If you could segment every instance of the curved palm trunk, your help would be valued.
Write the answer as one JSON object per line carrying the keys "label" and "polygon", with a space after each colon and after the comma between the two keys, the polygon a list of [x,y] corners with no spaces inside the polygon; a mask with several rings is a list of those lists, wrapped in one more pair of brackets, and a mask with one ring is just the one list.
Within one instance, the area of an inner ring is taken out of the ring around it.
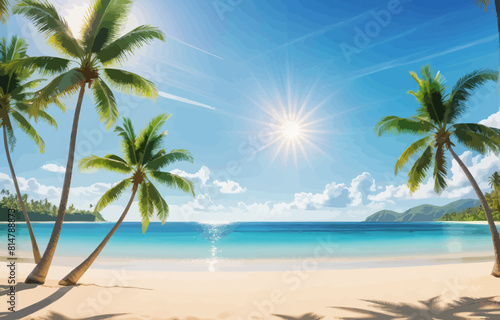
{"label": "curved palm trunk", "polygon": [[95,250],[91,253],[87,259],[82,262],[79,266],[74,269],[58,283],[60,285],[66,286],[71,285],[75,285],[78,281],[90,267],[95,260],[103,249],[112,236],[119,227],[123,221],[129,210],[132,204],[136,194],[137,190],[137,185],[133,185],[132,194],[130,199],[125,209],[119,219],[111,230]]}
{"label": "curved palm trunk", "polygon": [[471,184],[479,199],[485,213],[488,223],[489,227],[492,237],[495,255],[495,259],[493,268],[492,275],[496,277],[500,277],[500,239],[499,234],[494,221],[491,210],[483,194],[469,170],[457,155],[451,147],[448,147],[449,150],[453,157],[457,162],[464,172]]}
{"label": "curved palm trunk", "polygon": [[82,82],[78,100],[74,115],[71,136],[66,169],[62,192],[57,218],[49,241],[46,249],[41,259],[30,274],[25,281],[25,283],[31,283],[42,284],[44,283],[54,255],[60,235],[65,214],[69,195],[74,161],[74,157],[77,133],[80,114],[83,99],[85,91],[85,83]]}
{"label": "curved palm trunk", "polygon": [[31,239],[32,249],[34,257],[35,263],[37,263],[41,260],[39,249],[32,228],[31,223],[26,210],[18,184],[17,179],[11,159],[10,154],[7,137],[7,134],[5,126],[3,128],[4,142],[5,150],[8,163],[11,173],[12,178],[16,192],[18,201],[23,213],[29,233]]}

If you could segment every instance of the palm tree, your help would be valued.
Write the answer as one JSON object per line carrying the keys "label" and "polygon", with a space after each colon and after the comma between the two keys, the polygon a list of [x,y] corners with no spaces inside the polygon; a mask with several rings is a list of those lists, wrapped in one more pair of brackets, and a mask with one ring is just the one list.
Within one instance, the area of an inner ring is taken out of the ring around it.
{"label": "palm tree", "polygon": [[8,18],[8,9],[9,1],[7,0],[0,0],[0,24],[1,22],[5,23]]}
{"label": "palm tree", "polygon": [[[30,112],[36,119],[40,110],[44,110],[53,97],[68,96],[74,93],[79,93],[73,120],[66,170],[57,217],[47,248],[38,264],[27,278],[26,283],[44,284],[58,241],[67,205],[73,169],[75,148],[79,118],[86,86],[92,90],[97,111],[102,121],[107,123],[108,130],[118,118],[118,112],[114,95],[108,84],[123,92],[155,100],[158,91],[153,83],[131,72],[109,67],[122,63],[138,49],[156,39],[164,40],[164,34],[158,29],[144,24],[123,35],[118,36],[125,25],[133,0],[93,0],[85,18],[80,34],[80,39],[75,38],[66,22],[49,2],[38,0],[21,0],[13,7],[13,12],[24,16],[34,23],[40,33],[48,39],[48,43],[70,59],[55,57],[31,57],[9,64],[8,70],[16,70],[25,67],[50,75],[58,75],[45,87],[39,91]],[[72,62],[77,67],[70,68]]]}
{"label": "palm tree", "polygon": [[123,158],[111,154],[104,157],[90,156],[79,161],[80,170],[93,169],[103,169],[114,172],[128,174],[127,178],[118,183],[104,194],[95,206],[95,212],[100,211],[117,199],[131,186],[132,193],[129,202],[119,219],[105,238],[89,257],[59,282],[60,285],[75,285],[95,260],[123,221],[133,203],[136,193],[139,192],[139,209],[142,220],[142,232],[145,233],[148,227],[149,220],[155,212],[163,225],[169,215],[169,207],[153,183],[153,179],[169,187],[173,187],[194,195],[194,187],[190,180],[168,172],[161,171],[162,168],[178,161],[194,161],[188,150],[176,149],[169,152],[161,148],[166,132],[160,133],[161,128],[170,115],[163,114],[152,119],[145,129],[136,136],[130,119],[124,119],[123,127],[118,127],[114,130],[122,137]]}
{"label": "palm tree", "polygon": [[[40,254],[34,234],[20,190],[14,168],[12,162],[9,149],[13,149],[15,144],[15,138],[13,130],[12,119],[16,124],[32,140],[33,140],[41,152],[44,153],[44,142],[33,127],[25,117],[28,113],[29,107],[29,101],[33,94],[25,90],[35,87],[42,79],[28,81],[32,74],[29,70],[21,70],[20,72],[0,73],[0,125],[2,128],[5,151],[20,208],[23,212],[30,236],[35,263],[40,261]],[[5,63],[26,57],[27,45],[24,39],[13,36],[8,43],[4,37],[0,42],[0,63]],[[55,120],[48,114],[44,111],[40,111],[39,117],[51,125],[57,127]]]}
{"label": "palm tree", "polygon": [[499,199],[500,193],[500,173],[497,171],[495,171],[491,177],[489,179],[489,185],[493,190],[495,195],[497,211],[500,212],[500,203]]}
{"label": "palm tree", "polygon": [[402,118],[394,116],[384,117],[376,126],[375,131],[378,137],[385,133],[400,134],[411,134],[424,136],[406,149],[397,161],[395,167],[395,173],[398,174],[412,157],[419,155],[408,174],[408,186],[411,193],[415,192],[421,185],[429,170],[433,167],[434,189],[437,193],[441,193],[447,186],[447,164],[445,150],[449,151],[469,180],[481,203],[487,218],[494,245],[495,259],[492,275],[500,278],[500,238],[492,216],[492,212],[485,198],[473,176],[454,150],[452,139],[468,148],[483,154],[489,152],[500,153],[500,130],[479,124],[469,123],[457,123],[458,118],[466,111],[468,100],[473,91],[489,80],[498,81],[497,72],[486,70],[478,70],[470,73],[458,80],[448,97],[445,93],[444,81],[439,72],[434,78],[428,65],[422,68],[423,79],[420,79],[414,72],[410,73],[420,87],[417,92],[412,91],[408,92],[415,96],[420,105],[415,116],[408,118]]}

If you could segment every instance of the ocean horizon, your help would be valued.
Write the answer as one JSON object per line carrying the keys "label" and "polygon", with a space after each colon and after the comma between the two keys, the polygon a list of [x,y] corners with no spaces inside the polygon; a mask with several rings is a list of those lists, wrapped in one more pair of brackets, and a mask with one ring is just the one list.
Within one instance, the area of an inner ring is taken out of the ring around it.
{"label": "ocean horizon", "polygon": [[[430,222],[395,223],[351,222],[244,222],[222,223],[168,222],[164,224],[154,222],[150,224],[146,233],[142,234],[140,222],[124,222],[103,250],[99,259],[139,260],[144,259],[193,260],[260,260],[264,261],[314,258],[324,260],[373,260],[416,259],[420,257],[433,257],[452,256],[459,260],[482,253],[492,254],[493,250],[490,233],[487,225],[462,223]],[[85,257],[93,251],[113,226],[112,222],[64,224],[55,257],[62,256]],[[19,252],[26,253],[26,258],[30,258],[31,247],[26,226],[18,222],[16,241]],[[52,232],[52,223],[33,223],[33,227],[40,249],[45,248]],[[7,225],[1,224],[0,229],[6,232]]]}

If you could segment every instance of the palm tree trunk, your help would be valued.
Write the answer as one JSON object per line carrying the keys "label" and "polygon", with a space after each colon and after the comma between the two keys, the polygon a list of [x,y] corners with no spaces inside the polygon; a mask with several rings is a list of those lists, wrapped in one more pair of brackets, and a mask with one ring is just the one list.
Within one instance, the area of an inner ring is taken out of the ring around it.
{"label": "palm tree trunk", "polygon": [[493,242],[495,256],[494,267],[493,265],[492,275],[496,277],[500,277],[500,239],[498,231],[493,218],[491,210],[483,194],[474,178],[468,169],[465,165],[450,146],[448,149],[452,155],[464,172],[477,195],[479,199],[485,213],[487,219]]}
{"label": "palm tree trunk", "polygon": [[70,141],[67,163],[61,198],[56,221],[49,241],[46,249],[41,259],[30,274],[25,281],[25,283],[31,283],[42,284],[44,283],[54,255],[62,228],[62,226],[66,210],[70,189],[73,169],[75,148],[77,135],[78,126],[81,108],[85,91],[85,84],[83,81],[81,84],[79,96],[75,110]]}
{"label": "palm tree trunk", "polygon": [[29,233],[31,239],[32,249],[34,257],[35,263],[38,263],[41,259],[39,250],[34,234],[29,217],[26,210],[18,184],[17,179],[11,159],[10,154],[7,137],[7,134],[5,126],[3,126],[4,143],[6,155],[9,166],[11,173],[12,178],[16,192],[19,204],[23,212],[25,220]]}
{"label": "palm tree trunk", "polygon": [[111,230],[95,250],[91,253],[87,259],[82,262],[79,266],[74,269],[66,276],[59,282],[59,285],[67,286],[71,285],[75,285],[78,281],[90,267],[95,260],[103,249],[112,236],[119,227],[123,221],[127,214],[132,204],[136,194],[138,186],[134,185],[132,190],[132,194],[130,199],[125,209],[119,219]]}

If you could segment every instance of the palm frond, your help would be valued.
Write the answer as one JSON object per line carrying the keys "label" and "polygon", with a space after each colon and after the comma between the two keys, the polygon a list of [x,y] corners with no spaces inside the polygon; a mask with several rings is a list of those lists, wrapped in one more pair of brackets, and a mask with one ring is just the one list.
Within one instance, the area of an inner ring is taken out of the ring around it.
{"label": "palm frond", "polygon": [[375,132],[378,137],[384,134],[411,134],[422,135],[427,134],[435,127],[432,123],[424,119],[416,118],[417,117],[409,118],[402,118],[394,116],[386,116],[380,120],[377,124],[375,128]]}
{"label": "palm frond", "polygon": [[149,188],[149,182],[143,182],[139,188],[139,209],[142,221],[142,232],[145,233],[147,229],[149,224],[149,220],[152,216],[154,212],[154,205],[150,195]]}
{"label": "palm frond", "polygon": [[0,23],[6,23],[9,17],[9,11],[8,9],[9,5],[9,1],[7,0],[0,0]]}
{"label": "palm frond", "polygon": [[399,158],[396,163],[395,168],[395,175],[397,175],[403,168],[408,161],[417,153],[429,145],[434,139],[432,135],[425,137],[415,142],[408,147]]}
{"label": "palm frond", "polygon": [[136,143],[135,132],[132,124],[129,118],[124,118],[123,123],[123,127],[119,126],[116,126],[115,130],[122,139],[122,149],[125,155],[127,161],[132,164],[137,164],[138,158],[136,151],[136,146],[135,148]]}
{"label": "palm frond", "polygon": [[11,113],[11,115],[14,120],[17,124],[17,125],[38,147],[41,153],[44,153],[45,148],[45,144],[43,140],[38,134],[31,124],[18,112],[14,110]]}
{"label": "palm frond", "polygon": [[456,137],[457,141],[470,149],[482,154],[485,154],[490,151],[496,154],[500,153],[500,130],[498,129],[479,124],[469,123],[464,123],[462,124],[456,124],[451,127],[454,129],[454,136]]}
{"label": "palm frond", "polygon": [[434,178],[435,182],[434,189],[436,193],[441,194],[443,190],[447,187],[447,180],[446,182],[447,174],[447,163],[446,161],[444,145],[438,145],[436,148],[433,178]]}
{"label": "palm frond", "polygon": [[1,65],[0,71],[7,73],[18,73],[24,70],[28,70],[30,72],[36,71],[42,75],[46,75],[51,76],[57,75],[67,70],[72,62],[72,61],[67,59],[56,57],[43,56],[39,57],[27,57],[11,61]]}
{"label": "palm frond", "polygon": [[13,35],[8,43],[6,38],[2,38],[2,41],[0,41],[0,62],[8,62],[13,60],[20,59],[26,57],[28,46],[27,42],[22,38],[18,37],[17,35]]}
{"label": "palm frond", "polygon": [[156,210],[156,214],[157,216],[160,220],[163,225],[164,223],[168,217],[169,213],[169,207],[168,205],[157,189],[154,185],[154,184],[150,182],[149,181],[148,186],[149,195],[154,206]]}
{"label": "palm frond", "polygon": [[130,185],[132,181],[128,178],[123,180],[105,192],[96,205],[93,212],[97,212],[101,211],[110,204],[118,199],[123,193]]}
{"label": "palm frond", "polygon": [[161,154],[155,157],[151,161],[146,164],[146,167],[151,170],[158,170],[164,167],[179,161],[187,161],[192,163],[194,161],[192,156],[189,151],[182,149],[175,149],[170,152]]}
{"label": "palm frond", "polygon": [[151,158],[156,146],[158,146],[163,137],[163,134],[159,135],[159,132],[164,124],[171,116],[171,114],[165,114],[161,114],[153,118],[139,134],[136,140],[136,146],[137,154],[141,157],[141,162],[144,160],[148,160]]}
{"label": "palm frond", "polygon": [[[38,91],[32,105],[30,115],[37,117],[38,111],[46,108],[48,104],[56,102],[61,98],[69,97],[73,94],[78,92],[84,79],[82,73],[76,69],[72,69],[60,75],[55,78],[43,88]],[[58,102],[55,104],[59,106]]]}
{"label": "palm frond", "polygon": [[59,52],[75,58],[79,58],[83,56],[83,51],[77,40],[74,37],[67,23],[57,12],[54,6],[49,1],[25,0],[20,0],[13,8],[13,13],[23,15],[35,25],[40,33],[42,33],[47,39],[49,44]]}
{"label": "palm frond", "polygon": [[105,47],[111,42],[116,39],[127,21],[127,17],[132,5],[133,0],[93,0],[84,19],[84,25],[81,30],[81,36],[83,43],[86,52],[98,52]]}
{"label": "palm frond", "polygon": [[467,110],[468,105],[468,101],[473,92],[488,81],[498,81],[498,73],[492,70],[476,70],[459,79],[453,88],[450,97],[448,111],[446,117],[448,123],[452,123]]}
{"label": "palm frond", "polygon": [[16,143],[16,139],[13,131],[13,127],[10,118],[9,114],[10,112],[10,105],[6,106],[1,104],[0,109],[0,126],[4,128],[5,128],[5,133],[7,137],[9,148],[12,152],[14,148]]}
{"label": "palm frond", "polygon": [[26,97],[30,96],[33,96],[33,93],[27,93],[26,90],[29,89],[34,89],[39,84],[44,81],[46,80],[44,79],[37,79],[18,85],[15,89],[10,92],[12,99],[19,101],[23,101],[30,100]]}
{"label": "palm frond", "polygon": [[433,153],[432,146],[429,145],[422,154],[417,160],[412,167],[408,174],[408,182],[407,184],[410,190],[410,193],[413,193],[418,190],[420,186],[425,178],[428,171],[432,164]]}
{"label": "palm frond", "polygon": [[79,165],[80,171],[95,169],[102,169],[113,172],[122,173],[129,173],[133,171],[128,164],[124,160],[119,157],[111,154],[104,157],[90,156],[84,158],[79,161]]}
{"label": "palm frond", "polygon": [[486,12],[488,8],[488,7],[490,4],[490,0],[474,0],[474,3],[479,6],[479,7],[483,9],[483,7]]}
{"label": "palm frond", "polygon": [[188,179],[172,173],[168,172],[155,171],[151,171],[151,176],[157,181],[167,186],[172,188],[177,189],[186,193],[190,193],[193,196],[195,196],[194,186],[192,182]]}
{"label": "palm frond", "polygon": [[[51,116],[46,112],[42,110],[38,110],[38,118],[42,120],[51,126],[58,128],[57,123],[53,117]],[[31,106],[26,103],[16,101],[15,106],[16,110],[20,112],[25,114],[29,116],[29,114]]]}
{"label": "palm frond", "polygon": [[432,73],[429,65],[425,65],[421,70],[424,79],[419,79],[415,72],[410,73],[419,85],[419,90],[415,91],[409,91],[408,93],[414,96],[420,104],[421,106],[417,111],[418,117],[432,120],[435,123],[440,123],[444,120],[446,111],[445,98],[445,90],[444,81],[439,72],[433,78]]}
{"label": "palm frond", "polygon": [[127,71],[116,69],[106,68],[102,70],[105,77],[109,82],[112,86],[116,87],[118,91],[127,94],[131,94],[139,97],[143,97],[148,99],[155,100],[158,95],[157,89],[154,83],[134,73]]}
{"label": "palm frond", "polygon": [[117,106],[115,96],[111,90],[101,78],[98,78],[93,81],[92,89],[96,106],[97,111],[99,115],[101,121],[107,123],[106,128],[109,129],[117,120],[119,115],[118,114]]}
{"label": "palm frond", "polygon": [[156,39],[164,41],[164,33],[157,28],[147,25],[143,25],[134,29],[111,43],[95,54],[99,60],[105,67],[114,64],[119,64],[125,62],[130,56],[134,54],[136,50],[150,43]]}

